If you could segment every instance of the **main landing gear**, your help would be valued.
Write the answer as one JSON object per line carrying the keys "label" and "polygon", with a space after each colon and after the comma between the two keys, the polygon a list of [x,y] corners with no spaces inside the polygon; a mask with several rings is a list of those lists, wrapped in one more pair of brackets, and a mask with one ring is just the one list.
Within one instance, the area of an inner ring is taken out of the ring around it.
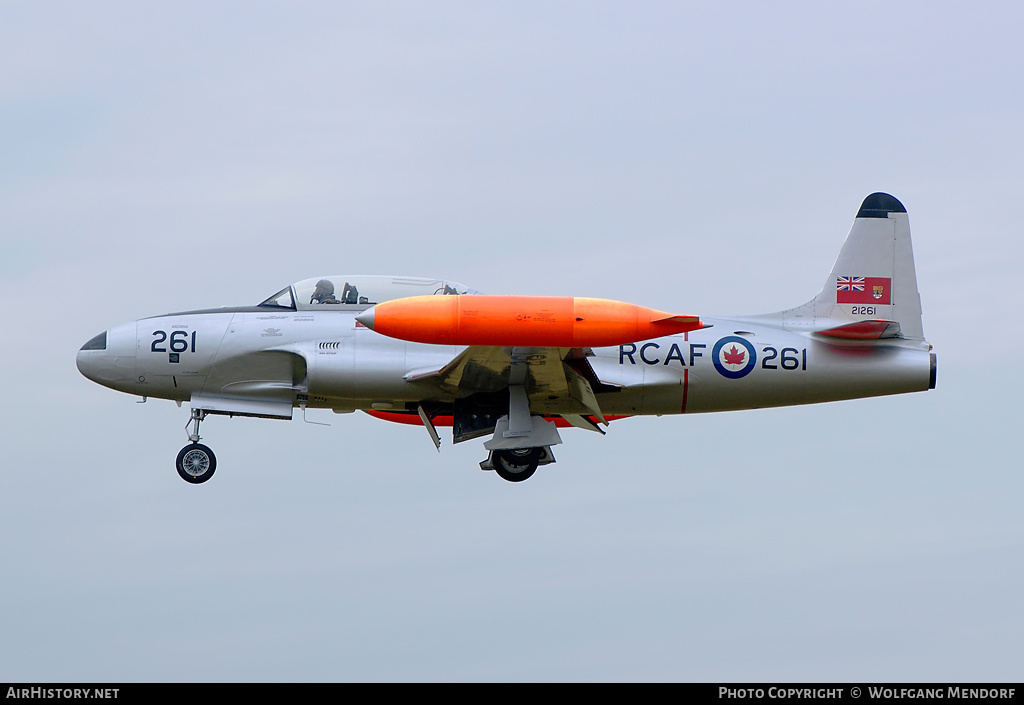
{"label": "main landing gear", "polygon": [[489,452],[488,459],[480,463],[481,470],[493,469],[502,479],[512,482],[521,482],[531,477],[539,466],[555,462],[550,446],[561,443],[555,424],[539,415],[531,415],[525,387],[526,361],[513,357],[511,378],[519,381],[509,385],[509,414],[500,417],[495,421],[493,438],[483,445]]}
{"label": "main landing gear", "polygon": [[530,478],[540,465],[544,465],[556,462],[549,446],[531,448],[492,450],[487,459],[479,464],[483,470],[493,469],[498,476],[509,482],[521,482]]}
{"label": "main landing gear", "polygon": [[199,443],[199,425],[208,412],[198,409],[192,409],[190,419],[185,428],[192,427],[188,434],[191,443],[182,448],[177,457],[176,462],[177,471],[180,477],[191,484],[202,484],[212,477],[216,469],[216,458],[212,450],[208,447]]}

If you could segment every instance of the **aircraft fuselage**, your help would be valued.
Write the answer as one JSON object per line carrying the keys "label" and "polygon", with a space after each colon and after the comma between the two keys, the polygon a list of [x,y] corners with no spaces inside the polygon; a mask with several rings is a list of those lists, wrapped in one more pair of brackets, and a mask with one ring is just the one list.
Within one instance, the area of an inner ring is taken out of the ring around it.
{"label": "aircraft fuselage", "polygon": [[191,404],[190,443],[179,454],[175,464],[182,479],[196,484],[209,480],[216,468],[215,455],[199,442],[199,424],[209,414],[291,419],[295,408],[328,408],[340,413],[363,410],[386,420],[424,425],[437,449],[441,441],[435,426],[452,425],[453,442],[492,435],[483,445],[490,455],[479,466],[515,483],[530,477],[538,466],[555,462],[550,448],[562,442],[556,428],[568,425],[602,433],[610,420],[624,416],[698,413],[816,403],[927,390],[935,386],[936,360],[925,337],[907,211],[892,195],[874,192],[863,201],[850,232],[820,292],[802,306],[764,315],[713,318],[670,313],[623,302],[580,297],[492,296],[446,280],[384,276],[334,276],[307,279],[285,287],[256,306],[174,313],[118,326],[88,341],[78,353],[78,367],[88,379],[127,393]]}
{"label": "aircraft fuselage", "polygon": [[[223,397],[250,396],[312,408],[331,408],[340,411],[398,408],[424,399],[425,383],[409,373],[443,367],[464,348],[407,342],[385,337],[358,324],[352,312],[271,312],[246,308],[181,313],[143,319],[107,330],[105,349],[80,350],[77,365],[88,378],[111,388],[135,395],[186,402],[195,396]],[[927,342],[895,338],[887,342],[834,341],[812,333],[790,331],[740,318],[704,318],[710,327],[684,334],[595,349],[587,359],[601,383],[616,390],[597,393],[602,411],[615,415],[695,413],[822,402],[926,390],[932,383],[933,366]],[[550,399],[531,399],[531,409],[542,414],[579,413],[571,398]],[[452,402],[460,392],[439,389],[435,401]]]}

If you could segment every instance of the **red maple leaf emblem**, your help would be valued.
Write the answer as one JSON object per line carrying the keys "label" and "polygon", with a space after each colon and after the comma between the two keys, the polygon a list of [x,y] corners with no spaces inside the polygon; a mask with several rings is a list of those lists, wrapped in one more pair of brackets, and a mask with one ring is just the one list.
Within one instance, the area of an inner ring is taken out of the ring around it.
{"label": "red maple leaf emblem", "polygon": [[734,343],[729,351],[724,352],[724,360],[725,364],[734,365],[739,365],[744,363],[745,355],[745,351],[738,351]]}

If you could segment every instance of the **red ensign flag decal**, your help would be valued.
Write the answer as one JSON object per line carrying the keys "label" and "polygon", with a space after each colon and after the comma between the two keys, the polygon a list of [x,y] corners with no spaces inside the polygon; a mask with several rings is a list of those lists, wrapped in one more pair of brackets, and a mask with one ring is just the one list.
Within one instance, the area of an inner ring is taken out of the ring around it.
{"label": "red ensign flag decal", "polygon": [[891,278],[885,278],[849,276],[838,276],[837,281],[837,303],[868,304],[891,305]]}

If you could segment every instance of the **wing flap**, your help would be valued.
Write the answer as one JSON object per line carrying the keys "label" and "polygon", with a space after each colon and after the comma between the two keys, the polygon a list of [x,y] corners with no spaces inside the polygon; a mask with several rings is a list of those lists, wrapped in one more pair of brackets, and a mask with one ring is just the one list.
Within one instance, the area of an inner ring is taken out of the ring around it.
{"label": "wing flap", "polygon": [[567,384],[567,388],[570,395],[584,406],[605,425],[607,426],[607,422],[600,408],[594,392],[588,380],[582,375],[567,364],[563,364],[563,370]]}

